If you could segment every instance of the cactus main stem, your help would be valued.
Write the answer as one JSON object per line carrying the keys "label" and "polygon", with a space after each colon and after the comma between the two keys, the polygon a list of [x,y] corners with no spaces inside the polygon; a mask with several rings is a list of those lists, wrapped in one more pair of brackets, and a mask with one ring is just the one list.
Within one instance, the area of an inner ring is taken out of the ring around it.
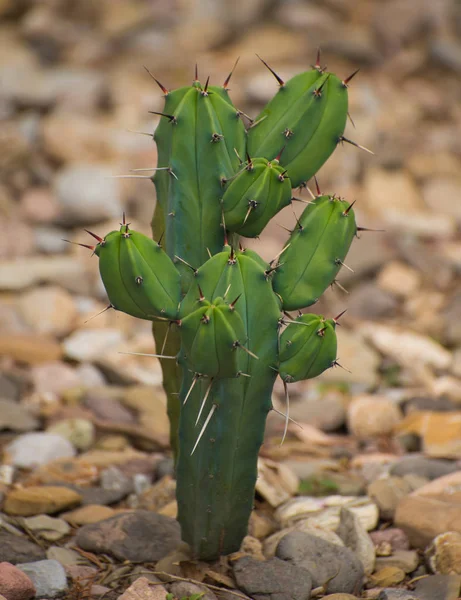
{"label": "cactus main stem", "polygon": [[[238,550],[245,535],[254,499],[254,489],[256,481],[258,453],[263,440],[266,417],[272,406],[271,396],[275,375],[264,378],[240,378],[217,380],[213,385],[199,423],[195,426],[196,417],[209,384],[208,378],[198,382],[181,411],[179,432],[180,446],[177,468],[178,519],[182,529],[182,538],[190,545],[193,555],[204,560],[214,560],[218,557]],[[192,457],[191,453],[207,416],[214,405],[215,409],[205,431]],[[184,379],[180,396],[183,403],[192,381],[192,375],[188,374]]]}

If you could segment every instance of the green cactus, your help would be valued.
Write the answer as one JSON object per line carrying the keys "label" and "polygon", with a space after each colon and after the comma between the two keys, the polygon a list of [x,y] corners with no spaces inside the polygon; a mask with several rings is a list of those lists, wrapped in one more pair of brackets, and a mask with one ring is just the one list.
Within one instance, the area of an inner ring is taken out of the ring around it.
{"label": "green cactus", "polygon": [[[131,230],[124,220],[120,230],[99,238],[94,252],[99,256],[101,276],[113,308],[152,322],[162,366],[176,460],[178,515],[183,537],[197,558],[208,560],[238,550],[245,534],[253,502],[259,448],[262,444],[267,413],[272,409],[271,395],[275,379],[279,374],[287,390],[288,383],[314,377],[336,363],[336,320],[308,313],[292,318],[287,311],[310,307],[335,279],[357,231],[352,205],[337,197],[313,193],[280,256],[268,265],[256,252],[243,248],[237,236],[257,237],[272,217],[293,200],[291,190],[313,176],[343,138],[348,110],[347,89],[350,78],[343,81],[321,69],[318,59],[314,68],[285,82],[273,72],[280,86],[276,95],[245,131],[240,112],[233,106],[227,91],[228,78],[222,87],[201,85],[196,76],[191,86],[168,92],[156,79],[165,96],[165,108],[154,136],[158,149],[158,166],[152,179],[157,191],[157,206],[153,221],[154,239],[163,237],[165,246]],[[289,420],[287,403],[284,438]]]}

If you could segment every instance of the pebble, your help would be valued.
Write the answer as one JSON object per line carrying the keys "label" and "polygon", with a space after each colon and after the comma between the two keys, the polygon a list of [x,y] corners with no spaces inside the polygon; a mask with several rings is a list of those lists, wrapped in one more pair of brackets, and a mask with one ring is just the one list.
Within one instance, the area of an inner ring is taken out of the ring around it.
{"label": "pebble", "polygon": [[307,394],[302,395],[298,401],[290,403],[290,416],[296,421],[312,425],[323,431],[328,432],[334,431],[343,426],[346,416],[346,400],[343,394],[339,391],[333,390],[322,393],[317,389],[310,388]]}
{"label": "pebble", "polygon": [[340,522],[337,533],[344,543],[346,547],[353,551],[356,556],[358,557],[362,564],[365,575],[369,575],[373,572],[375,564],[375,552],[373,542],[357,516],[353,512],[343,507],[340,512]]}
{"label": "pebble", "polygon": [[40,394],[49,393],[59,396],[63,394],[66,390],[75,388],[80,385],[80,380],[74,368],[67,364],[61,361],[54,361],[35,366],[31,370],[31,379],[34,391]]}
{"label": "pebble", "polygon": [[26,488],[18,488],[10,491],[6,496],[3,509],[7,514],[19,516],[32,516],[42,514],[53,514],[80,504],[82,499],[81,495],[74,491],[64,487],[50,486],[33,486]]}
{"label": "pebble", "polygon": [[383,319],[394,315],[398,309],[399,303],[398,299],[391,293],[379,289],[375,283],[369,282],[363,282],[353,288],[348,299],[348,315],[354,317],[362,319],[375,320]]}
{"label": "pebble", "polygon": [[31,187],[25,191],[20,200],[20,207],[21,215],[28,221],[35,223],[49,223],[56,219],[59,213],[59,209],[54,197],[50,192],[48,188],[42,187]]}
{"label": "pebble", "polygon": [[392,551],[399,550],[408,550],[410,546],[408,538],[403,530],[393,527],[386,529],[370,532],[370,536],[375,546],[379,546],[383,544],[389,544]]}
{"label": "pebble", "polygon": [[409,455],[401,458],[391,466],[390,471],[391,475],[402,476],[409,474],[414,474],[432,480],[454,472],[459,468],[455,461],[449,460],[429,458],[422,455]]}
{"label": "pebble", "polygon": [[416,293],[421,284],[421,275],[413,268],[403,263],[396,261],[389,263],[382,269],[377,278],[377,284],[383,291],[391,293],[398,297],[406,298],[411,296]]}
{"label": "pebble", "polygon": [[390,556],[377,557],[376,562],[376,568],[392,567],[396,567],[402,570],[406,573],[411,573],[417,569],[419,561],[417,552],[412,550],[401,550],[394,550]]}
{"label": "pebble", "polygon": [[[128,587],[122,595],[118,597],[118,600],[163,600],[167,597],[167,590],[162,586],[158,585],[154,586],[150,585],[150,580],[146,577],[139,577]],[[174,596],[178,598],[183,598],[186,596]],[[193,586],[201,590],[198,586]],[[192,583],[187,585],[193,585]]]}
{"label": "pebble", "polygon": [[67,590],[67,577],[63,566],[57,560],[45,560],[36,562],[20,564],[19,568],[31,579],[35,586],[38,598],[56,598],[63,595]]}
{"label": "pebble", "polygon": [[342,540],[335,532],[325,529],[319,527],[315,527],[309,519],[296,522],[293,526],[277,531],[265,539],[263,545],[263,552],[267,559],[275,556],[277,546],[283,537],[284,537],[289,533],[296,531],[300,531],[308,533],[330,543],[336,544],[340,546],[344,546],[344,542]]}
{"label": "pebble", "polygon": [[405,573],[402,569],[395,567],[390,566],[386,567],[380,568],[370,577],[370,582],[373,586],[382,587],[397,585],[402,582],[405,578]]}
{"label": "pebble", "polygon": [[57,541],[70,533],[70,528],[67,522],[61,518],[54,518],[47,515],[39,515],[32,517],[24,518],[22,522],[28,530],[32,531],[36,535],[48,541]]}
{"label": "pebble", "polygon": [[461,458],[461,410],[445,413],[440,413],[429,411],[417,411],[409,414],[397,425],[396,430],[399,436],[404,436],[410,434],[417,434],[422,440],[422,444],[424,452],[428,457],[443,458]]}
{"label": "pebble", "polygon": [[81,362],[93,361],[101,357],[101,355],[110,350],[112,351],[121,345],[124,339],[123,333],[117,329],[105,328],[107,329],[87,329],[77,330],[64,340],[63,344],[63,348],[67,358]]}
{"label": "pebble", "polygon": [[62,224],[74,226],[79,225],[87,225],[114,218],[120,218],[122,211],[120,187],[119,180],[111,177],[114,173],[107,167],[99,165],[89,165],[74,163],[60,170],[55,178],[54,183],[55,194],[60,208],[60,220]]}
{"label": "pebble", "polygon": [[391,521],[393,518],[400,499],[407,495],[413,491],[411,485],[401,477],[386,477],[388,478],[378,479],[372,482],[368,487],[367,493],[379,508],[380,516],[383,520]]}
{"label": "pebble", "polygon": [[[171,584],[169,589],[175,598],[189,598],[194,595],[199,594],[202,600],[217,600],[217,596],[208,588],[204,586],[200,586],[193,583],[188,582],[184,581],[179,581]],[[164,600],[162,598],[158,600]],[[151,590],[153,587],[151,585]]]}
{"label": "pebble", "polygon": [[276,557],[307,570],[312,578],[312,587],[326,586],[326,591],[331,593],[336,592],[356,593],[362,589],[364,573],[362,564],[350,549],[327,542],[305,532],[294,532],[285,536],[280,542],[276,551]]}
{"label": "pebble", "polygon": [[91,390],[85,395],[85,405],[99,418],[105,421],[131,424],[137,422],[132,412],[123,406],[114,395],[114,390],[117,395],[117,388],[111,389],[108,385],[99,389]]}
{"label": "pebble", "polygon": [[430,179],[423,189],[423,196],[425,201],[429,208],[435,212],[440,212],[451,215],[461,222],[461,209],[456,202],[452,202],[452,198],[457,197],[461,192],[461,182],[460,178],[441,178],[440,177]]}
{"label": "pebble", "polygon": [[348,408],[347,417],[347,421],[349,430],[352,434],[360,439],[367,439],[382,435],[390,435],[403,416],[398,406],[390,398],[368,395],[363,395],[353,399]]}
{"label": "pebble", "polygon": [[60,420],[46,429],[46,432],[56,434],[68,440],[74,448],[84,451],[89,449],[94,444],[96,435],[95,427],[92,422],[86,419],[74,418]]}
{"label": "pebble", "polygon": [[30,578],[17,567],[7,562],[0,562],[0,593],[8,600],[30,600],[36,596],[36,590],[34,585]]}
{"label": "pebble", "polygon": [[323,596],[322,600],[358,600],[356,596],[349,594],[337,593],[339,594],[330,594],[326,596]]}
{"label": "pebble", "polygon": [[442,574],[456,574],[461,575],[461,533],[452,531],[449,531],[436,536],[425,552],[426,559],[433,573]]}
{"label": "pebble", "polygon": [[390,589],[385,589],[381,590],[381,591],[377,597],[377,600],[421,600],[412,592],[402,589],[388,588]]}
{"label": "pebble", "polygon": [[451,574],[452,575],[435,575],[419,579],[415,584],[415,590],[414,592],[418,600],[457,600],[460,592],[461,580],[460,576]]}
{"label": "pebble", "polygon": [[242,557],[233,564],[233,571],[238,587],[255,600],[309,600],[312,586],[312,580],[309,572],[301,567],[276,558],[272,558],[263,562],[251,557]]}
{"label": "pebble", "polygon": [[84,526],[78,531],[76,541],[81,548],[90,552],[111,554],[120,560],[129,560],[135,562],[151,562],[159,560],[175,548],[180,541],[179,524],[172,518],[142,510],[118,515],[97,523]]}
{"label": "pebble", "polygon": [[22,434],[5,447],[5,451],[8,457],[10,463],[17,467],[24,468],[31,468],[43,465],[56,459],[69,458],[75,456],[75,449],[69,441],[61,436],[56,434],[43,432],[35,432]]}
{"label": "pebble", "polygon": [[65,567],[81,565],[82,564],[86,564],[86,560],[79,553],[74,550],[68,548],[56,546],[50,546],[46,552],[46,558],[50,560],[56,560]]}
{"label": "pebble", "polygon": [[0,263],[0,289],[12,291],[19,291],[31,286],[44,282],[49,283],[55,283],[71,291],[84,293],[88,287],[86,283],[87,277],[84,263],[78,260],[73,256],[35,256],[11,260],[5,260]]}
{"label": "pebble", "polygon": [[41,547],[22,536],[7,532],[2,529],[0,532],[0,561],[6,561],[14,564],[23,563],[40,560],[45,558],[45,552]]}
{"label": "pebble", "polygon": [[27,407],[13,400],[0,398],[0,430],[9,430],[17,432],[31,431],[38,428],[39,424],[37,419],[30,411]]}
{"label": "pebble", "polygon": [[17,306],[21,317],[33,332],[50,335],[58,337],[62,337],[69,334],[76,325],[78,314],[72,295],[68,291],[57,286],[52,285],[48,286],[41,286],[26,292],[20,295]]}
{"label": "pebble", "polygon": [[62,254],[69,251],[69,244],[65,241],[67,234],[67,230],[55,227],[47,226],[36,226],[34,229],[34,242],[36,249],[39,253],[43,253],[47,255]]}
{"label": "pebble", "polygon": [[[60,344],[53,339],[43,336],[23,334],[10,333],[8,334],[0,335],[0,356],[6,356],[16,361],[32,365],[58,360],[62,355],[62,349]],[[1,280],[1,272],[0,274],[0,282]]]}
{"label": "pebble", "polygon": [[82,495],[82,503],[84,506],[93,505],[104,505],[104,506],[117,503],[125,498],[133,491],[133,486],[131,480],[124,488],[105,489],[100,486],[86,487],[80,487],[76,489]]}
{"label": "pebble", "polygon": [[89,504],[80,508],[62,514],[61,517],[74,526],[80,526],[95,523],[109,518],[115,515],[114,509],[106,506],[93,504]]}
{"label": "pebble", "polygon": [[98,478],[98,471],[94,466],[81,459],[60,459],[46,464],[34,471],[27,480],[27,485],[48,484],[71,484],[84,486],[88,486],[95,483]]}

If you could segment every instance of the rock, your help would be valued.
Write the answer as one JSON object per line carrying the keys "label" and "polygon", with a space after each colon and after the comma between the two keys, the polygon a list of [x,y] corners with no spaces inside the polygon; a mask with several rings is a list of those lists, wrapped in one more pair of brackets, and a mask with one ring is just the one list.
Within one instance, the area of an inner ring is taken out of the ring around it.
{"label": "rock", "polygon": [[6,356],[16,361],[33,365],[51,361],[58,360],[62,355],[61,345],[57,342],[50,338],[43,336],[10,333],[0,335],[0,356]]}
{"label": "rock", "polygon": [[422,455],[417,456],[413,455],[409,455],[401,458],[391,466],[390,471],[391,475],[402,476],[409,474],[415,474],[430,480],[436,479],[445,475],[452,473],[458,469],[457,465],[454,461],[448,460],[428,458]]}
{"label": "rock", "polygon": [[52,546],[48,548],[46,554],[46,558],[50,560],[56,560],[65,567],[76,565],[86,564],[86,560],[79,553],[74,550],[57,546]]}
{"label": "rock", "polygon": [[421,578],[415,584],[415,588],[414,592],[418,600],[457,600],[460,590],[460,586],[461,580],[459,575],[434,575],[433,576]]}
{"label": "rock", "polygon": [[47,433],[51,433],[59,435],[69,441],[76,449],[84,451],[89,449],[94,444],[95,438],[95,428],[92,422],[86,419],[74,418],[60,420],[46,429]]}
{"label": "rock", "polygon": [[77,488],[77,491],[82,495],[82,503],[84,506],[93,505],[107,505],[114,504],[124,499],[134,489],[131,481],[128,486],[118,489],[105,489],[99,486],[84,488],[86,487]]}
{"label": "rock", "polygon": [[437,39],[434,39],[430,46],[430,53],[433,60],[441,65],[450,69],[456,73],[461,73],[461,47],[459,43],[449,38],[441,38]]}
{"label": "rock", "polygon": [[84,329],[76,331],[67,338],[65,340],[63,344],[65,354],[69,358],[81,362],[92,361],[100,358],[102,354],[115,349],[124,341],[124,335],[120,330],[116,329],[104,328],[106,329]]}
{"label": "rock", "polygon": [[202,600],[217,600],[217,596],[208,588],[204,586],[200,586],[193,583],[179,581],[171,584],[169,589],[175,598],[189,598],[193,595],[200,594]]}
{"label": "rock", "polygon": [[401,437],[410,434],[415,434],[422,438],[423,449],[426,455],[430,457],[447,458],[461,458],[461,411],[456,411],[448,413],[437,413],[429,411],[419,411],[408,414],[396,427],[396,431]]}
{"label": "rock", "polygon": [[329,369],[320,376],[320,379],[328,382],[342,382],[360,384],[367,388],[375,386],[378,381],[378,375],[377,373],[381,360],[377,353],[365,342],[363,336],[358,335],[356,331],[352,332],[347,330],[343,327],[340,331],[337,331],[338,345],[341,349],[341,364],[347,368],[351,373],[348,372],[338,367]]}
{"label": "rock", "polygon": [[381,271],[377,279],[377,284],[383,291],[391,293],[396,296],[406,298],[415,294],[421,284],[421,275],[413,268],[401,262],[394,261],[386,265]]}
{"label": "rock", "polygon": [[381,568],[375,573],[370,577],[370,582],[373,586],[382,587],[397,585],[402,582],[405,578],[405,572],[397,567],[389,567],[391,566]]}
{"label": "rock", "polygon": [[18,308],[21,316],[33,332],[41,334],[46,334],[59,337],[67,335],[74,327],[76,323],[78,315],[76,307],[71,294],[67,291],[57,286],[42,286],[26,292],[19,297],[18,304]]}
{"label": "rock", "polygon": [[461,292],[456,292],[450,300],[448,304],[444,309],[444,314],[446,326],[445,327],[445,338],[449,344],[458,345],[461,343],[461,323],[460,319],[461,311]]}
{"label": "rock", "polygon": [[371,168],[366,171],[364,185],[364,197],[366,197],[368,206],[374,213],[386,221],[390,212],[396,213],[403,219],[405,215],[409,215],[424,209],[424,203],[417,187],[411,177],[403,171],[399,170],[386,170],[379,168]]}
{"label": "rock", "polygon": [[[167,596],[167,591],[163,586],[159,585],[154,586],[150,585],[150,580],[146,577],[138,577],[122,595],[118,597],[118,600],[164,600]],[[179,598],[183,598],[185,596],[176,596]],[[181,585],[193,585],[194,584],[183,584]],[[201,590],[198,586],[193,586]],[[205,594],[204,599],[207,598]],[[178,585],[177,583],[172,585]]]}
{"label": "rock", "polygon": [[22,377],[18,374],[3,372],[0,371],[0,388],[2,391],[2,398],[5,400],[11,400],[17,402],[20,400],[25,390],[27,384],[24,377]]}
{"label": "rock", "polygon": [[105,386],[100,389],[90,390],[85,397],[85,405],[99,418],[106,421],[111,422],[127,423],[131,424],[137,422],[132,412],[123,406],[116,397],[111,397],[112,392],[110,387]]}
{"label": "rock", "polygon": [[451,215],[456,218],[459,223],[461,220],[461,209],[456,202],[453,202],[453,198],[458,196],[461,192],[461,180],[457,178],[436,177],[429,180],[425,185],[423,189],[423,196],[425,201],[429,208],[435,212],[440,212]]}
{"label": "rock", "polygon": [[326,596],[323,596],[322,600],[357,600],[357,597],[350,594],[347,594],[339,593],[337,594],[330,594]]}
{"label": "rock", "polygon": [[176,547],[180,540],[179,525],[174,519],[147,511],[140,510],[129,513],[118,515],[97,523],[84,526],[78,531],[76,540],[78,545],[85,550],[98,553],[108,553],[121,560],[129,560],[135,562],[151,562],[159,560]]}
{"label": "rock", "polygon": [[66,458],[72,458],[75,454],[75,450],[70,442],[61,436],[51,433],[37,432],[35,433],[27,433],[19,436],[12,442],[6,446],[5,450],[11,463],[15,466],[22,468],[31,468],[45,464],[57,459]]}
{"label": "rock", "polygon": [[330,543],[344,546],[344,543],[340,537],[335,533],[327,529],[323,529],[319,527],[315,527],[309,519],[296,522],[293,526],[275,532],[264,540],[263,548],[264,556],[267,558],[271,558],[275,555],[277,546],[283,537],[292,532],[296,531],[300,531],[308,533]]}
{"label": "rock", "polygon": [[440,370],[448,369],[451,365],[452,359],[451,353],[438,343],[426,336],[399,327],[376,324],[371,325],[364,325],[359,327],[359,332],[379,350],[383,354],[390,357],[400,365],[411,366],[417,364],[420,369],[424,366]]}
{"label": "rock", "polygon": [[165,457],[158,462],[156,471],[156,475],[159,480],[166,475],[174,476],[174,459],[170,457]]}
{"label": "rock", "polygon": [[19,568],[31,579],[35,586],[38,598],[55,598],[63,595],[67,588],[67,580],[66,573],[63,566],[57,560],[44,560],[42,561],[21,564]]}
{"label": "rock", "polygon": [[413,594],[415,593],[402,589],[388,588],[390,589],[383,589],[377,598],[377,600],[420,600]]}
{"label": "rock", "polygon": [[[13,260],[4,260],[0,265],[0,289],[13,291],[17,291],[43,282],[59,284],[67,289],[83,294],[88,287],[86,283],[87,279],[84,263],[78,260],[73,256],[51,256],[43,257],[34,257],[20,258]],[[57,357],[45,359],[52,360]]]}
{"label": "rock", "polygon": [[48,188],[42,187],[31,187],[26,189],[20,200],[20,206],[21,216],[27,221],[34,223],[49,223],[55,220],[59,213],[59,208],[55,198]]}
{"label": "rock", "polygon": [[418,555],[416,551],[408,550],[396,550],[389,556],[378,557],[376,560],[376,568],[395,567],[400,569],[406,573],[411,573],[417,569],[418,565]]}
{"label": "rock", "polygon": [[404,532],[400,529],[394,527],[386,529],[371,532],[370,536],[375,546],[379,546],[383,544],[389,544],[392,551],[399,550],[408,550],[410,547],[408,538]]}
{"label": "rock", "polygon": [[61,514],[62,518],[74,526],[78,526],[96,523],[114,516],[115,512],[112,508],[106,506],[90,504],[69,512]]}
{"label": "rock", "polygon": [[53,514],[80,504],[82,498],[80,494],[64,487],[46,486],[33,486],[26,488],[18,488],[11,491],[7,494],[4,504],[4,510],[7,514],[21,516],[30,516],[42,514]]}
{"label": "rock", "polygon": [[75,485],[88,486],[95,483],[98,478],[98,471],[94,466],[80,459],[60,459],[49,463],[40,467],[31,474],[27,480],[27,485],[48,484],[71,484]]}
{"label": "rock", "polygon": [[394,295],[380,289],[373,282],[363,282],[353,288],[348,299],[348,315],[354,317],[362,319],[377,320],[392,316],[396,313],[399,303]]}
{"label": "rock", "polygon": [[369,575],[373,572],[375,563],[375,556],[374,545],[370,537],[357,516],[353,512],[343,507],[340,512],[340,524],[337,533],[344,543],[346,547],[353,551],[362,564],[365,575]]}
{"label": "rock", "polygon": [[450,531],[441,534],[434,538],[432,542],[425,552],[426,559],[433,573],[442,574],[456,574],[461,575],[461,533]]}
{"label": "rock", "polygon": [[355,593],[361,590],[364,576],[363,567],[360,561],[351,550],[322,540],[315,536],[302,532],[293,532],[284,537],[278,545],[276,552],[277,557],[299,567],[306,569],[312,577],[312,586],[317,587],[326,585],[326,592],[338,592]]}
{"label": "rock", "polygon": [[10,563],[6,562],[0,562],[0,594],[3,594],[7,600],[29,600],[35,597],[36,593],[35,587],[30,578],[21,571],[21,570]]}
{"label": "rock", "polygon": [[402,419],[402,414],[398,406],[390,398],[368,395],[362,395],[352,400],[348,408],[347,421],[350,432],[355,436],[361,439],[367,439],[382,435],[390,435],[396,426]]}
{"label": "rock", "polygon": [[113,172],[108,167],[97,165],[89,165],[74,163],[63,169],[58,173],[55,179],[55,191],[60,209],[61,222],[66,225],[81,225],[97,223],[106,219],[119,218],[122,212],[121,197],[119,180],[112,178]]}
{"label": "rock", "polygon": [[300,397],[298,401],[290,402],[290,416],[296,421],[312,425],[326,432],[334,431],[340,428],[344,424],[346,416],[346,400],[344,395],[338,390],[328,390],[323,393],[318,389],[309,388],[307,393]]}
{"label": "rock", "polygon": [[41,547],[25,538],[2,530],[0,530],[0,561],[5,561],[15,564],[38,560],[45,558],[45,552]]}
{"label": "rock", "polygon": [[411,493],[412,489],[409,483],[402,478],[398,477],[386,477],[388,478],[378,479],[372,482],[368,487],[367,494],[372,498],[379,508],[381,519],[391,521],[393,518],[399,501],[405,496]]}
{"label": "rock", "polygon": [[53,362],[49,362],[33,367],[31,371],[31,379],[34,387],[34,391],[43,394],[50,393],[59,396],[69,389],[75,388],[80,385],[80,381],[74,368],[64,362],[58,361]]}
{"label": "rock", "polygon": [[67,522],[60,518],[54,518],[47,515],[38,515],[33,517],[24,518],[23,522],[26,527],[36,535],[48,541],[56,541],[69,534],[70,528]]}
{"label": "rock", "polygon": [[311,576],[308,571],[300,567],[275,558],[262,562],[250,557],[244,557],[233,563],[233,573],[239,588],[256,600],[309,600],[312,586]]}
{"label": "rock", "polygon": [[12,400],[4,399],[0,398],[0,430],[9,430],[17,432],[30,431],[38,428],[39,422],[31,413],[26,406]]}

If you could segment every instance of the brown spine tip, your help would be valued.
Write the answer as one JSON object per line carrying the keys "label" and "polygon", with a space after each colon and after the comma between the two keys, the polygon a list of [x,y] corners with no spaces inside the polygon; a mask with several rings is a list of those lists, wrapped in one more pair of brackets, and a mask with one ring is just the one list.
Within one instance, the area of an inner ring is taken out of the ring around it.
{"label": "brown spine tip", "polygon": [[317,48],[316,61],[314,67],[316,69],[320,71],[321,71],[320,56],[321,58],[321,48],[319,47]]}
{"label": "brown spine tip", "polygon": [[347,309],[345,309],[335,317],[332,319],[336,326],[337,325],[339,324],[338,322],[341,317],[347,312]]}
{"label": "brown spine tip", "polygon": [[167,95],[169,94],[169,90],[162,85],[160,81],[156,79],[146,66],[144,66],[144,68],[149,75],[156,83],[165,95]]}
{"label": "brown spine tip", "polygon": [[342,216],[348,216],[349,213],[355,204],[356,202],[356,200],[354,200],[345,210],[342,214],[344,215]]}
{"label": "brown spine tip", "polygon": [[374,152],[359,144],[349,139],[344,136],[340,136],[338,139],[338,142],[345,142],[354,146],[370,154],[374,155]]}
{"label": "brown spine tip", "polygon": [[196,62],[195,67],[194,78],[194,82],[197,82],[198,80],[198,65]]}
{"label": "brown spine tip", "polygon": [[98,241],[100,243],[104,242],[104,239],[99,236],[96,234],[86,229],[83,230],[85,231]]}
{"label": "brown spine tip", "polygon": [[198,286],[199,294],[200,294],[199,301],[201,302],[205,300],[205,297],[201,288],[199,284]]}
{"label": "brown spine tip", "polygon": [[226,90],[229,88],[227,87],[234,72],[240,59],[240,57],[238,57],[231,71],[224,82],[222,87]]}
{"label": "brown spine tip", "polygon": [[322,196],[322,193],[319,186],[319,183],[316,176],[314,174],[314,179],[316,187],[317,195],[318,196]]}
{"label": "brown spine tip", "polygon": [[280,87],[283,87],[285,84],[284,80],[269,66],[267,62],[262,59],[257,53],[256,55],[259,59],[273,75],[279,84]]}
{"label": "brown spine tip", "polygon": [[61,238],[63,239],[61,240],[71,244],[78,245],[85,248],[89,249],[93,252],[95,251],[96,247],[97,246],[93,246],[81,243],[75,242],[65,239]]}
{"label": "brown spine tip", "polygon": [[342,84],[344,87],[348,87],[349,82],[355,77],[360,70],[360,68],[358,68],[346,78],[342,81]]}
{"label": "brown spine tip", "polygon": [[229,306],[230,310],[234,310],[236,304],[242,295],[243,294],[239,294],[235,299],[234,301],[229,304]]}
{"label": "brown spine tip", "polygon": [[149,111],[148,110],[149,114],[153,114],[164,117],[168,119],[170,123],[176,124],[177,122],[177,120],[175,116],[161,112],[153,111]]}
{"label": "brown spine tip", "polygon": [[280,161],[280,159],[286,147],[286,145],[284,145],[281,149],[278,154],[275,158],[279,163]]}

